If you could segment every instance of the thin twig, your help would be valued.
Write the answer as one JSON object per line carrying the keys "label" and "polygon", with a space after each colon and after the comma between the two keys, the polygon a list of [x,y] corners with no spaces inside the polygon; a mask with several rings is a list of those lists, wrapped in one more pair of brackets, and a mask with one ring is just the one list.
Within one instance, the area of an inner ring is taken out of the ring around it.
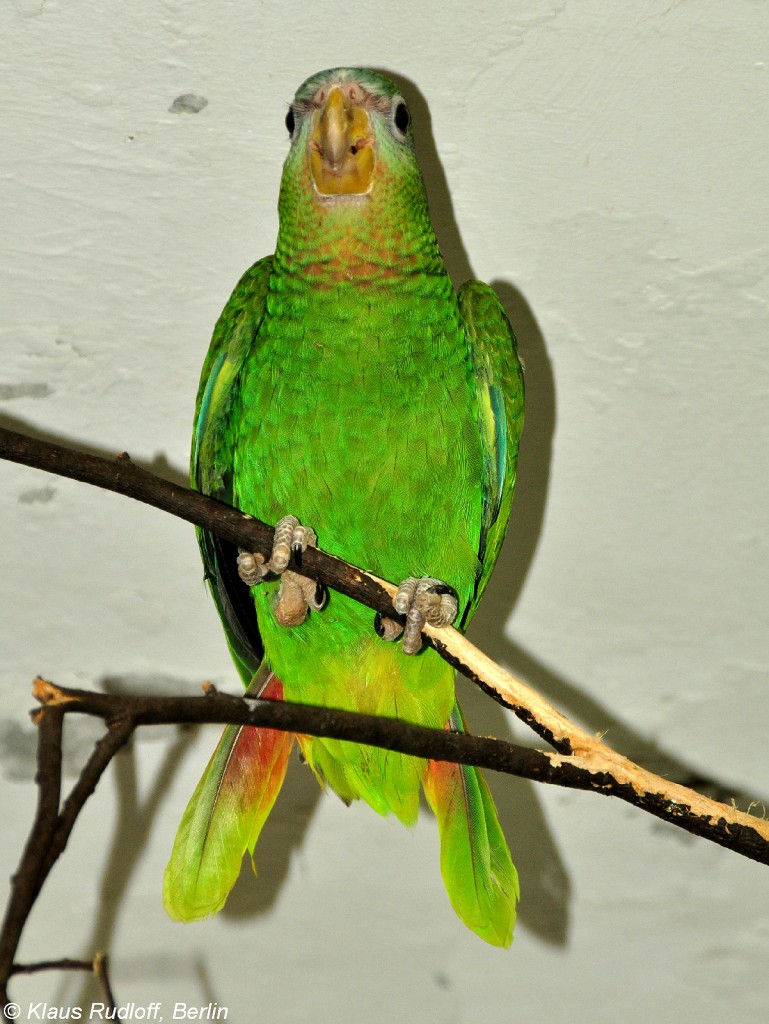
{"label": "thin twig", "polygon": [[108,958],[105,952],[97,952],[94,957],[93,964],[93,971],[100,984],[110,1011],[116,1009],[116,1002],[110,981],[108,970]]}
{"label": "thin twig", "polygon": [[130,717],[122,717],[108,721],[107,731],[98,741],[62,808],[58,816],[42,866],[46,876],[65,848],[70,836],[76,820],[86,801],[93,793],[99,780],[114,756],[125,744],[134,730],[135,723]]}
{"label": "thin twig", "polygon": [[32,974],[48,971],[79,971],[91,973],[96,977],[103,991],[107,1006],[111,1010],[117,1008],[108,973],[108,958],[104,952],[97,952],[92,961],[66,958],[28,963],[14,963],[11,970],[11,975]]}
{"label": "thin twig", "polygon": [[50,960],[31,963],[15,963],[11,971],[11,975],[30,974],[47,971],[77,971],[94,972],[94,965],[93,961],[63,958],[56,960]]}

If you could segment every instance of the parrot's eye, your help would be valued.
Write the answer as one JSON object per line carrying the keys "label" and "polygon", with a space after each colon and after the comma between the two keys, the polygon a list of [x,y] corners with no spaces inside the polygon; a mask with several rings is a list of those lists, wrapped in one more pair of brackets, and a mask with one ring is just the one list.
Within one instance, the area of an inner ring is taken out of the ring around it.
{"label": "parrot's eye", "polygon": [[393,118],[395,126],[401,134],[405,135],[408,129],[411,119],[410,114],[405,102],[399,101],[395,108]]}
{"label": "parrot's eye", "polygon": [[290,136],[294,136],[293,135],[295,128],[295,117],[294,113],[293,106],[291,106],[288,111],[286,115],[285,122],[286,127]]}

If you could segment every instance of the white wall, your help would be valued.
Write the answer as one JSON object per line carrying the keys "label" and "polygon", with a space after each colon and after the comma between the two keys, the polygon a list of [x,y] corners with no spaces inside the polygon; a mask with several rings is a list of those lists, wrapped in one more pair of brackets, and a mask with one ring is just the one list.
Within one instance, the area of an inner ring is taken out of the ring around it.
{"label": "white wall", "polygon": [[[85,0],[14,0],[0,8],[2,272],[0,398],[3,421],[110,453],[123,449],[163,472],[183,477],[197,377],[214,321],[241,270],[273,247],[287,101],[307,74],[337,64],[370,64],[408,79],[425,169],[448,262],[460,278],[469,271],[497,284],[515,322],[528,368],[528,422],[513,527],[473,638],[583,723],[650,767],[679,778],[707,777],[722,798],[767,799],[767,501],[769,268],[769,8],[763,0],[602,0],[376,3],[172,0],[108,5]],[[567,1013],[571,1021],[671,1022],[685,1015],[702,1022],[769,1018],[769,875],[765,869],[601,797],[491,779],[525,890],[516,942],[509,953],[488,949],[456,921],[440,886],[434,823],[426,817],[413,832],[322,795],[296,764],[260,846],[258,882],[245,874],[227,911],[211,923],[182,927],[167,921],[160,903],[160,877],[181,810],[214,741],[215,730],[180,740],[168,730],[144,734],[105,779],[41,898],[23,941],[22,958],[86,955],[106,945],[120,1002],[203,1003],[216,999],[236,1021],[543,1021]],[[12,873],[34,801],[29,683],[37,671],[64,684],[193,694],[204,679],[236,687],[216,618],[203,589],[192,529],[148,508],[28,469],[2,464],[0,876]],[[78,980],[49,976],[15,982],[16,995],[64,1006],[93,993]],[[468,716],[478,731],[525,736],[490,701],[467,691]],[[93,728],[73,723],[73,758],[88,751]],[[209,101],[198,113],[168,111],[184,93]]]}

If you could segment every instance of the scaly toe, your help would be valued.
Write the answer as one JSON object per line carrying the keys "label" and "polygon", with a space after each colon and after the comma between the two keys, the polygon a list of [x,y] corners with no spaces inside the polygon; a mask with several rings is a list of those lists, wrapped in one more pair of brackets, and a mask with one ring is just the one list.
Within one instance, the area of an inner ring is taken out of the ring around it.
{"label": "scaly toe", "polygon": [[405,579],[399,588],[393,602],[396,611],[406,615],[406,622],[403,632],[402,650],[407,654],[416,654],[422,647],[421,631],[426,622],[434,626],[450,625],[455,619],[458,611],[458,600],[455,590],[440,580],[428,577],[420,579],[412,578]]}
{"label": "scaly toe", "polygon": [[280,587],[276,598],[274,607],[276,619],[281,626],[290,627],[299,625],[305,621],[307,614],[307,604],[303,590],[295,573],[291,571],[285,571],[282,576]]}
{"label": "scaly toe", "polygon": [[296,516],[289,515],[281,518],[275,526],[271,556],[268,562],[260,552],[250,552],[240,548],[238,556],[238,571],[241,578],[248,586],[253,586],[264,580],[268,574],[280,575],[284,573],[293,555],[296,564],[301,566],[302,555],[308,546],[317,546],[317,535],[311,527],[303,527]]}
{"label": "scaly toe", "polygon": [[269,566],[271,571],[279,575],[285,570],[290,560],[297,530],[303,530],[296,516],[289,515],[280,519],[275,526],[272,551]]}
{"label": "scaly toe", "polygon": [[417,589],[414,600],[414,604],[424,615],[427,622],[434,626],[450,625],[455,621],[458,611],[458,601],[456,593],[453,589],[441,581],[433,581],[423,580],[424,588],[420,585]]}
{"label": "scaly toe", "polygon": [[269,570],[264,558],[259,552],[251,552],[239,547],[237,560],[238,572],[241,579],[248,587],[253,586],[262,581],[267,574]]}
{"label": "scaly toe", "polygon": [[317,544],[317,536],[314,530],[310,527],[305,527],[298,524],[293,531],[291,543],[291,548],[296,564],[301,567],[302,563],[302,556],[307,547],[315,547]]}

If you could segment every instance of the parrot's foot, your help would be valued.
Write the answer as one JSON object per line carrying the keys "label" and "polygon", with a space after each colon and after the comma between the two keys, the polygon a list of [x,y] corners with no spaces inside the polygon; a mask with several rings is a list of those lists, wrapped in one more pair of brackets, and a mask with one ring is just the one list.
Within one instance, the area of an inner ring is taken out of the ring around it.
{"label": "parrot's foot", "polygon": [[276,618],[281,626],[296,626],[305,621],[309,610],[321,610],[327,601],[327,591],[320,582],[286,569],[281,576],[281,583],[274,608]]}
{"label": "parrot's foot", "polygon": [[240,578],[250,587],[262,582],[269,574],[281,576],[281,585],[276,599],[275,612],[277,621],[283,626],[294,626],[303,623],[309,610],[319,610],[326,604],[327,594],[324,584],[286,568],[293,553],[294,561],[301,565],[301,556],[308,546],[314,547],[318,541],[313,528],[302,526],[296,516],[288,515],[279,520],[275,527],[271,557],[267,562],[261,553],[239,549],[237,562]]}
{"label": "parrot's foot", "polygon": [[403,627],[394,620],[380,617],[374,622],[378,634],[387,640],[394,640],[403,631],[402,650],[407,654],[417,654],[422,646],[421,631],[426,622],[434,626],[450,625],[456,618],[458,611],[458,600],[456,592],[443,581],[425,576],[423,579],[409,578],[402,582],[393,601],[396,612],[406,615],[406,621]]}
{"label": "parrot's foot", "polygon": [[259,583],[269,574],[281,575],[285,570],[293,553],[296,561],[301,565],[301,555],[308,546],[315,546],[317,542],[315,531],[308,527],[303,527],[295,516],[289,515],[279,520],[274,529],[273,545],[270,559],[266,562],[261,552],[251,552],[239,547],[238,562],[238,571],[241,579],[250,587]]}

